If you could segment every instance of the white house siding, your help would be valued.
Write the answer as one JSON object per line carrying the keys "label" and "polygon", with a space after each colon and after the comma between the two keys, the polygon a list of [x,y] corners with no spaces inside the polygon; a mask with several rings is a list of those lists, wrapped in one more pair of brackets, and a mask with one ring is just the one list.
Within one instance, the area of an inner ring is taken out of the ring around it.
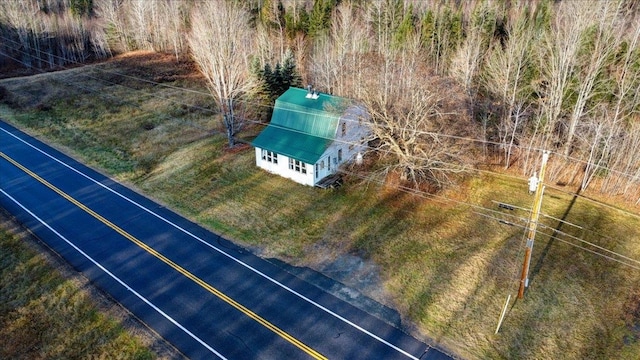
{"label": "white house siding", "polygon": [[285,156],[281,154],[277,154],[277,163],[268,161],[262,157],[262,149],[255,147],[256,155],[256,165],[261,168],[269,172],[292,180],[304,185],[315,186],[314,177],[314,167],[310,164],[305,164],[306,174],[290,169],[289,168],[289,157]]}
{"label": "white house siding", "polygon": [[[325,161],[324,172],[321,172],[316,180],[316,183],[324,177],[336,172],[341,164],[354,160],[357,154],[366,150],[366,140],[369,135],[369,128],[366,124],[367,120],[363,118],[365,113],[361,108],[353,106],[347,110],[340,120],[336,132],[335,139],[323,154],[319,162]],[[341,160],[338,160],[338,155],[340,150],[342,150],[342,155]],[[331,158],[331,167],[327,166],[327,161]],[[345,134],[342,133],[343,123],[345,127]]]}
{"label": "white house siding", "polygon": [[314,186],[320,180],[329,175],[335,173],[335,167],[333,163],[329,164],[329,158],[331,158],[332,163],[334,158],[332,154],[327,150],[314,166],[313,168],[314,172]]}
{"label": "white house siding", "polygon": [[[366,150],[366,139],[370,132],[367,125],[368,121],[364,117],[365,111],[357,106],[352,106],[346,110],[339,122],[336,130],[335,139],[325,151],[316,164],[305,164],[306,168],[306,174],[289,169],[289,157],[279,154],[277,156],[277,163],[267,160],[262,158],[262,148],[256,147],[256,165],[265,170],[305,185],[314,186],[322,179],[332,174],[336,173],[340,165],[350,161],[354,160],[357,154]],[[340,161],[338,157],[340,149],[342,154]],[[343,135],[343,123],[345,127],[345,131]]]}

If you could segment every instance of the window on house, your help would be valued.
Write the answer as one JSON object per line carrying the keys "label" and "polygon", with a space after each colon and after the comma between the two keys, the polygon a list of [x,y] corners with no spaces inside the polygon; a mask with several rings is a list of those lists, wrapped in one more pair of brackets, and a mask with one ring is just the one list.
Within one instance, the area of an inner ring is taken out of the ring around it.
{"label": "window on house", "polygon": [[324,170],[325,164],[324,165],[324,160],[322,160],[320,164],[320,169]]}
{"label": "window on house", "polygon": [[306,166],[306,164],[300,161],[290,158],[289,161],[289,169],[300,173],[305,174],[307,173]]}
{"label": "window on house", "polygon": [[342,149],[339,149],[338,152],[338,156],[337,161],[340,162],[342,161]]}
{"label": "window on house", "polygon": [[273,151],[262,150],[262,159],[268,162],[272,163],[277,164],[278,160],[277,159],[277,153],[271,152]]}
{"label": "window on house", "polygon": [[319,176],[319,164],[316,163],[315,166],[315,177],[318,178]]}
{"label": "window on house", "polygon": [[344,137],[346,134],[346,122],[342,122],[341,131],[341,135]]}
{"label": "window on house", "polygon": [[327,164],[329,172],[331,169],[331,158],[330,155],[327,159]]}

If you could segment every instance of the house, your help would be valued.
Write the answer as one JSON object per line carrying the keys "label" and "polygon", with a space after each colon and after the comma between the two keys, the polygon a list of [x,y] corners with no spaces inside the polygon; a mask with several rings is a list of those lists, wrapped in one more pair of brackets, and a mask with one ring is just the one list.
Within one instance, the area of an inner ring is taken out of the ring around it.
{"label": "house", "polygon": [[364,124],[365,114],[364,110],[346,99],[294,87],[290,88],[276,100],[271,122],[256,138],[252,143],[255,148],[257,166],[263,169],[305,185],[316,186],[324,179],[335,174],[340,165],[351,160],[363,151],[365,138],[368,134],[368,127]]}

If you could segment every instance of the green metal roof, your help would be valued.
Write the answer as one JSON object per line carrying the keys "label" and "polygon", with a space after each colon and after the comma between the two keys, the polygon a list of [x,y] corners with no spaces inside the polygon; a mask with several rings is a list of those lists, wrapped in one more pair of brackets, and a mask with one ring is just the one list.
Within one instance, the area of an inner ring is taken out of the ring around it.
{"label": "green metal roof", "polygon": [[272,117],[270,124],[265,128],[253,142],[253,146],[275,152],[311,164],[316,163],[335,137],[342,105],[344,104],[344,99],[326,94],[319,94],[318,99],[307,99],[307,90],[296,88],[290,88],[276,100]]}

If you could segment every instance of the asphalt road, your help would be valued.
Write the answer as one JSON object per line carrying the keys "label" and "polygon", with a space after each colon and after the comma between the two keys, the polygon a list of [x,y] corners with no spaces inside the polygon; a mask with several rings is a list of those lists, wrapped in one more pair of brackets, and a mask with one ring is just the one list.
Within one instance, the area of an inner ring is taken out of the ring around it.
{"label": "asphalt road", "polygon": [[325,359],[450,359],[446,355],[380,320],[331,295],[172,212],[165,208],[0,121],[0,204],[73,266],[172,344],[187,357],[194,359]]}

